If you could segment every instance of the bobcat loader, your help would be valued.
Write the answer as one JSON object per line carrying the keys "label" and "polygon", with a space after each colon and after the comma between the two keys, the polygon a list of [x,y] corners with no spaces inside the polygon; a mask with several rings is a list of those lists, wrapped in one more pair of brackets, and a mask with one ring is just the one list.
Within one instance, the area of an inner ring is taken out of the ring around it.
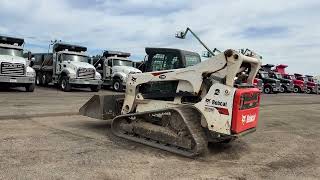
{"label": "bobcat loader", "polygon": [[[229,49],[224,52],[198,64],[185,68],[170,70],[150,72],[135,74],[129,74],[126,85],[127,87],[125,95],[110,95],[102,96],[94,95],[80,110],[80,114],[94,118],[101,119],[112,119],[111,129],[114,135],[130,140],[157,148],[189,157],[200,155],[206,152],[208,142],[227,142],[235,139],[241,136],[255,131],[258,119],[260,98],[260,93],[259,89],[253,87],[253,81],[261,65],[261,61],[255,58],[243,55],[236,51]],[[158,83],[175,87],[174,91],[165,93],[152,92],[151,83]],[[249,70],[248,84],[234,85],[234,81],[237,73],[250,69]]]}

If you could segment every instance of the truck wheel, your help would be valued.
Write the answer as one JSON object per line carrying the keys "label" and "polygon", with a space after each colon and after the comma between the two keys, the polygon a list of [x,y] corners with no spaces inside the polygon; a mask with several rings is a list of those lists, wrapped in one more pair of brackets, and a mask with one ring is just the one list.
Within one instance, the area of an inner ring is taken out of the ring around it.
{"label": "truck wheel", "polygon": [[35,84],[38,85],[42,85],[42,83],[41,74],[39,73],[37,73],[36,76]]}
{"label": "truck wheel", "polygon": [[283,87],[280,87],[280,93],[285,93],[286,91],[287,90]]}
{"label": "truck wheel", "polygon": [[71,87],[72,88],[70,83],[69,82],[69,78],[67,76],[63,76],[61,79],[60,86],[61,90],[66,91],[64,92],[68,92],[71,91]]}
{"label": "truck wheel", "polygon": [[43,74],[41,78],[42,84],[43,86],[47,86],[48,82],[47,75],[45,74]]}
{"label": "truck wheel", "polygon": [[92,85],[94,86],[90,86],[91,91],[93,92],[97,92],[101,89],[101,85]]}
{"label": "truck wheel", "polygon": [[300,91],[299,87],[294,87],[294,93],[299,93]]}
{"label": "truck wheel", "polygon": [[263,90],[265,94],[271,94],[272,92],[272,90],[270,86],[268,86],[264,87],[264,90]]}
{"label": "truck wheel", "polygon": [[313,91],[309,88],[308,87],[306,93],[309,94],[313,93],[311,92]]}
{"label": "truck wheel", "polygon": [[35,86],[35,84],[29,84],[25,86],[26,92],[34,92]]}
{"label": "truck wheel", "polygon": [[123,86],[121,80],[117,79],[115,81],[114,79],[113,86],[113,90],[118,92],[123,91]]}

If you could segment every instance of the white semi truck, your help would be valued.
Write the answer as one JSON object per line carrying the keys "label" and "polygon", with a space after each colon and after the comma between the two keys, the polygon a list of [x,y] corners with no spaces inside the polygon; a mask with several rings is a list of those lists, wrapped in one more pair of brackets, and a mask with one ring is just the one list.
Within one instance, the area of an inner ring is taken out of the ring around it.
{"label": "white semi truck", "polygon": [[129,74],[141,73],[142,72],[138,69],[133,66],[135,66],[134,62],[129,59],[130,53],[128,53],[117,51],[104,51],[102,56],[99,55],[92,58],[94,66],[96,67],[98,72],[102,73],[103,86],[112,86],[113,90],[118,91],[123,91],[124,88],[126,84],[126,80]]}
{"label": "white semi truck", "polygon": [[24,39],[12,37],[4,36],[0,36],[0,86],[17,87],[25,87],[27,92],[33,92],[35,88],[35,72],[33,68],[29,67],[27,59],[23,58],[23,49]]}
{"label": "white semi truck", "polygon": [[100,90],[102,82],[100,73],[98,73],[93,65],[89,63],[89,58],[86,54],[87,49],[86,47],[58,42],[53,44],[52,53],[41,53],[33,54],[32,61],[32,66],[36,72],[36,84],[39,85],[45,86],[49,84],[58,85],[62,90],[67,92],[71,91],[72,87],[89,87],[92,91],[96,92]]}

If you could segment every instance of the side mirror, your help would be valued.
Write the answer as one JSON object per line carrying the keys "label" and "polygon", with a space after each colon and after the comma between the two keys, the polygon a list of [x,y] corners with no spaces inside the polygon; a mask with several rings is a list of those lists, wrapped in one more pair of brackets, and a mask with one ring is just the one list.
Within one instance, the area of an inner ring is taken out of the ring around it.
{"label": "side mirror", "polygon": [[175,37],[180,39],[184,39],[185,37],[185,33],[182,31],[178,31],[177,33],[176,31]]}
{"label": "side mirror", "polygon": [[32,58],[32,54],[29,50],[28,52],[28,60],[31,60]]}
{"label": "side mirror", "polygon": [[99,62],[98,67],[100,68],[102,66]]}

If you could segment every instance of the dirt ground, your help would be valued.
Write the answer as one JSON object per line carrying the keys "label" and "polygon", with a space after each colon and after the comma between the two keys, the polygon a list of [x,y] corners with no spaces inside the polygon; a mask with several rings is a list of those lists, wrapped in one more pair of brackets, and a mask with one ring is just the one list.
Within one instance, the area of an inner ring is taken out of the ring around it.
{"label": "dirt ground", "polygon": [[[77,115],[78,110],[94,93],[78,90],[74,92],[66,93],[50,88],[37,88],[34,93],[25,93],[18,90],[0,91],[0,179],[236,179],[240,180],[249,179],[320,179],[320,95],[298,95],[294,94],[284,95],[263,95],[262,100],[258,130],[254,133],[237,140],[229,144],[220,144],[210,145],[210,153],[205,157],[190,159],[118,138],[111,134],[108,121],[97,120]],[[112,91],[103,90],[98,94],[112,94]]]}

